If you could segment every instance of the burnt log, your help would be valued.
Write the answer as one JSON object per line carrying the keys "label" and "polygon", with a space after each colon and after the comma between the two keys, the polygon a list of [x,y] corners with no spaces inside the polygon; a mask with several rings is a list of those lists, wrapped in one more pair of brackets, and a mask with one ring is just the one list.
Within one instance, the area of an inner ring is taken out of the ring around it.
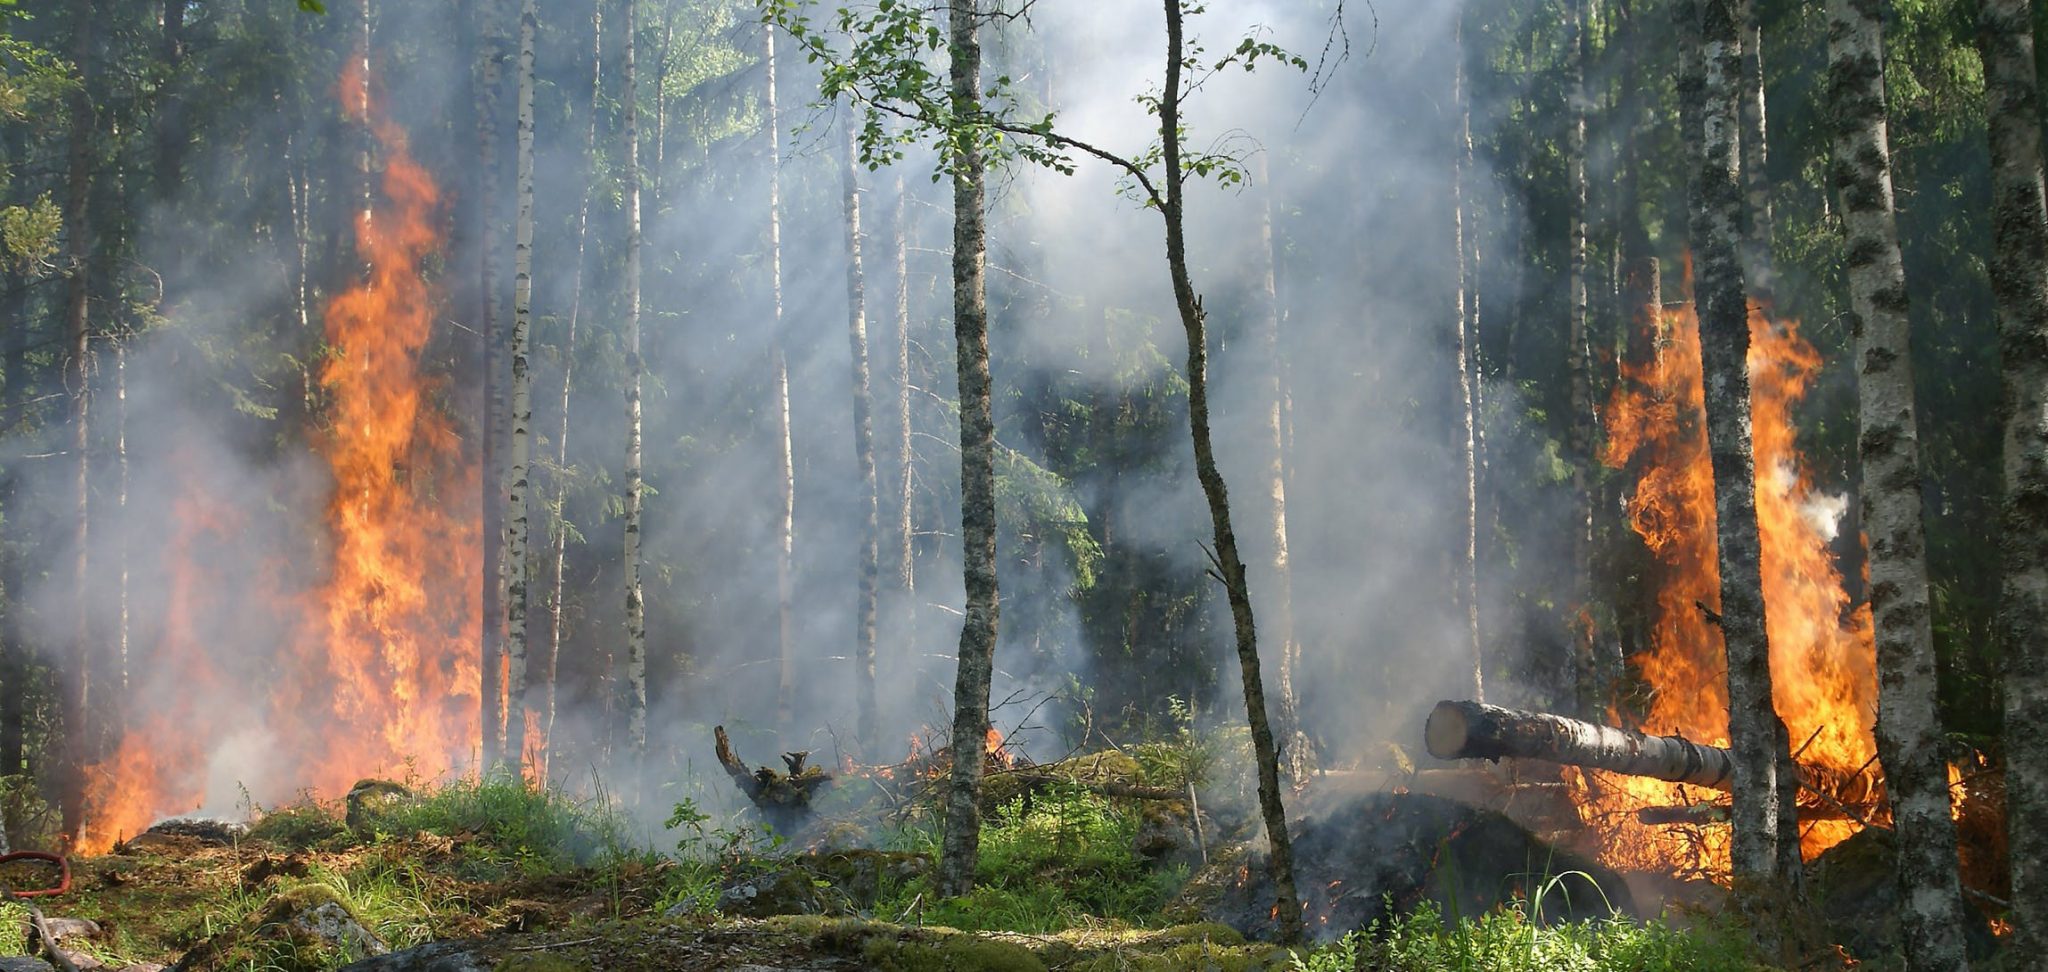
{"label": "burnt log", "polygon": [[816,766],[807,766],[808,752],[783,753],[782,759],[788,769],[787,774],[765,766],[751,768],[734,753],[723,725],[714,727],[715,753],[721,766],[776,831],[785,834],[794,833],[809,821],[812,811],[811,800],[816,791],[832,781],[833,777]]}
{"label": "burnt log", "polygon": [[1440,701],[1426,721],[1425,742],[1430,754],[1442,759],[1535,759],[1723,790],[1732,789],[1733,763],[1729,750],[1701,744],[1676,736],[1656,736],[1547,713],[1508,709],[1475,701]]}
{"label": "burnt log", "polygon": [[[1733,762],[1729,749],[1698,743],[1679,736],[1657,736],[1548,713],[1503,708],[1472,701],[1440,701],[1426,721],[1425,740],[1429,753],[1441,759],[1532,759],[1704,787],[1732,792]],[[1864,772],[1870,764],[1851,772],[1801,762],[1798,766],[1801,788],[1818,803],[1839,812],[1843,818],[1869,823],[1855,808],[1876,806],[1884,799],[1881,777]],[[1805,819],[1825,819],[1825,811],[1815,811]]]}

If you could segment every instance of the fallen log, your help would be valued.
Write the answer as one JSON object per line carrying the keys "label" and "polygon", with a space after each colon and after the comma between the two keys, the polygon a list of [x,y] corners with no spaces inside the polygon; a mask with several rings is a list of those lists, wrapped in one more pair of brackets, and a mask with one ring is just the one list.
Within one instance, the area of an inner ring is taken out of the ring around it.
{"label": "fallen log", "polygon": [[[1548,713],[1509,709],[1477,702],[1448,700],[1439,702],[1426,721],[1425,740],[1429,753],[1441,759],[1533,759],[1699,786],[1722,791],[1732,791],[1732,753],[1725,748],[1697,743],[1679,736],[1657,736]],[[1881,779],[1860,769],[1854,773],[1803,763],[1798,765],[1802,788],[1841,811],[1846,819],[1860,819],[1849,807],[1868,806],[1883,800]]]}
{"label": "fallen log", "polygon": [[[1690,805],[1644,807],[1635,811],[1636,820],[1647,825],[1718,824],[1729,822],[1731,809],[1729,804],[1724,802],[1704,802]],[[1798,808],[1798,819],[1802,822],[1851,820],[1855,819],[1839,806],[1801,804]]]}
{"label": "fallen log", "polygon": [[723,725],[714,727],[715,753],[718,761],[739,788],[779,833],[790,834],[798,830],[810,818],[812,794],[830,781],[834,778],[816,766],[807,766],[808,752],[783,753],[782,758],[788,773],[779,772],[765,766],[752,769],[734,753]]}
{"label": "fallen log", "polygon": [[1440,701],[1427,719],[1424,738],[1430,754],[1442,759],[1480,759],[1525,758],[1593,768],[1723,790],[1732,789],[1733,761],[1729,750],[1695,743],[1678,736],[1655,736],[1546,713],[1507,709],[1475,701]]}

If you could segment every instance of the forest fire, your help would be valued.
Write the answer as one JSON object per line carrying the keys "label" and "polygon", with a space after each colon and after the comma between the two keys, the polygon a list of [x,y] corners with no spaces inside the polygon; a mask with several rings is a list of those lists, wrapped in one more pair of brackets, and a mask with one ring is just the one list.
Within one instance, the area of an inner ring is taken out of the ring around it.
{"label": "forest fire", "polygon": [[[310,592],[279,595],[269,607],[296,634],[270,662],[268,696],[250,716],[268,727],[267,750],[285,755],[267,791],[338,794],[362,776],[404,769],[429,778],[448,772],[471,750],[478,730],[476,645],[481,612],[475,560],[482,532],[476,506],[481,476],[435,398],[437,386],[421,367],[439,297],[420,269],[441,248],[438,189],[426,170],[409,155],[405,132],[363,96],[362,59],[354,58],[337,91],[352,115],[372,132],[382,152],[381,202],[357,214],[356,242],[363,273],[356,284],[329,299],[324,317],[329,355],[316,376],[328,406],[314,448],[331,473],[333,491],[324,511],[330,561],[325,578]],[[138,833],[160,815],[193,809],[203,798],[199,776],[209,753],[240,727],[209,713],[173,711],[132,725],[111,758],[89,771],[91,791],[76,850],[102,853],[121,835]],[[220,512],[196,498],[181,505],[169,572],[174,579],[167,633],[151,662],[199,680],[213,670],[188,613],[221,609],[201,592],[217,585],[199,576],[188,551],[195,535],[224,531]],[[181,697],[197,701],[202,685],[189,681]]]}
{"label": "forest fire", "polygon": [[[1801,763],[1842,784],[1833,796],[1865,820],[1881,823],[1886,815],[1872,729],[1876,703],[1874,647],[1867,608],[1852,604],[1830,550],[1842,501],[1820,494],[1797,447],[1794,412],[1819,366],[1819,355],[1790,322],[1774,321],[1752,306],[1750,365],[1762,568],[1775,699]],[[1626,511],[1652,556],[1656,601],[1649,646],[1633,663],[1647,694],[1642,700],[1641,729],[1724,747],[1728,742],[1726,680],[1720,639],[1702,607],[1719,603],[1712,477],[1705,430],[1698,325],[1690,302],[1656,313],[1656,353],[1651,360],[1624,363],[1621,383],[1602,414],[1609,436],[1603,460],[1612,467],[1641,471]],[[1729,848],[1726,825],[1663,827],[1643,824],[1635,813],[1644,808],[1694,805],[1716,794],[1672,783],[1591,771],[1581,777],[1584,815],[1602,835],[1602,860],[1611,866],[1656,869],[1726,880]],[[1837,813],[1801,823],[1801,850],[1809,859],[1853,834],[1862,824]]]}

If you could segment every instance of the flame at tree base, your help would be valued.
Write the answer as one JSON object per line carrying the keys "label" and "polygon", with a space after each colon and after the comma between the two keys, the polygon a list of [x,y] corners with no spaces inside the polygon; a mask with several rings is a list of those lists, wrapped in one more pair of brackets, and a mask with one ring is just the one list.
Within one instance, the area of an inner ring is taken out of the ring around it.
{"label": "flame at tree base", "polygon": [[[1858,783],[1859,794],[1844,797],[1865,821],[1887,822],[1873,732],[1877,694],[1874,644],[1867,606],[1852,604],[1830,546],[1847,500],[1820,493],[1798,448],[1794,414],[1821,359],[1791,321],[1774,321],[1755,305],[1750,313],[1753,440],[1764,593],[1774,698],[1802,763]],[[1654,313],[1656,353],[1650,360],[1624,363],[1615,393],[1601,414],[1609,436],[1602,458],[1608,466],[1637,472],[1637,483],[1627,505],[1630,524],[1650,551],[1655,598],[1648,648],[1631,662],[1643,688],[1640,729],[1728,746],[1727,693],[1723,641],[1701,608],[1720,603],[1713,480],[1707,442],[1698,324],[1690,301]],[[1728,880],[1730,833],[1726,823],[1654,827],[1636,819],[1640,808],[1698,805],[1720,794],[1649,779],[1575,770],[1583,819],[1599,836],[1603,864]],[[1862,829],[1854,819],[1809,820],[1800,826],[1801,853],[1810,859]]]}
{"label": "flame at tree base", "polygon": [[329,405],[313,446],[333,476],[325,518],[329,561],[326,577],[308,592],[270,597],[273,626],[296,633],[261,666],[267,685],[222,686],[215,672],[251,670],[250,659],[210,655],[253,646],[205,644],[193,632],[193,614],[209,616],[208,630],[233,632],[233,607],[191,554],[201,539],[231,547],[237,533],[233,517],[189,483],[166,556],[171,596],[162,639],[146,657],[151,680],[171,688],[148,696],[181,700],[136,720],[107,759],[89,769],[85,822],[72,848],[96,854],[167,814],[192,811],[205,799],[207,763],[228,749],[261,753],[267,794],[340,794],[362,776],[399,773],[433,779],[460,768],[473,752],[478,731],[480,602],[480,472],[435,397],[440,385],[421,368],[439,296],[420,270],[442,247],[435,180],[409,155],[405,132],[368,99],[361,57],[353,58],[336,92],[382,148],[381,203],[358,215],[355,235],[363,272],[358,283],[330,299],[324,317],[328,354],[316,377]]}

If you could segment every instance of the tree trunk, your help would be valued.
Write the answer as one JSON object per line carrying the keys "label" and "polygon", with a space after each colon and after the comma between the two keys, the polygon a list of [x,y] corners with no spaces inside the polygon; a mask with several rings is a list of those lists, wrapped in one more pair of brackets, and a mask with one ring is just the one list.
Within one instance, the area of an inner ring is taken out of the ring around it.
{"label": "tree trunk", "polygon": [[1966,969],[1955,832],[1937,706],[1937,659],[1932,639],[1907,290],[1894,209],[1888,142],[1881,19],[1876,6],[1859,0],[1829,0],[1829,114],[1833,123],[1833,183],[1840,196],[1857,356],[1863,527],[1869,547],[1867,564],[1880,690],[1876,737],[1893,811],[1906,968],[1919,972]]}
{"label": "tree trunk", "polygon": [[[1760,539],[1755,502],[1750,387],[1747,365],[1749,345],[1748,299],[1740,256],[1743,202],[1739,181],[1737,100],[1741,50],[1734,0],[1705,0],[1701,21],[1702,55],[1705,70],[1701,109],[1703,160],[1694,201],[1699,312],[1708,437],[1715,490],[1721,594],[1719,616],[1726,649],[1730,707],[1730,735],[1736,762],[1732,854],[1733,876],[1744,901],[1756,906],[1772,890],[1796,887],[1797,875],[1786,871],[1779,841],[1796,841],[1796,834],[1780,833],[1781,769],[1785,732],[1774,708],[1760,571]],[[1774,933],[1762,913],[1751,913],[1765,951],[1776,951]]]}
{"label": "tree trunk", "polygon": [[552,546],[552,595],[549,602],[549,632],[541,665],[544,690],[538,744],[541,759],[535,768],[536,780],[543,783],[548,779],[548,760],[556,711],[559,660],[564,632],[566,551],[568,540],[567,508],[571,395],[580,315],[587,268],[586,253],[592,185],[595,181],[598,116],[602,102],[603,18],[604,0],[593,0],[592,86],[584,150],[585,176],[577,214],[577,251],[569,313],[561,350],[563,364],[560,415],[556,454]]}
{"label": "tree trunk", "polygon": [[[958,646],[952,734],[953,754],[938,891],[950,897],[967,893],[973,886],[981,823],[978,803],[989,725],[988,707],[999,621],[994,494],[994,437],[986,303],[985,168],[980,148],[970,139],[962,139],[953,158],[954,228],[952,265],[960,427],[963,580],[967,602]],[[980,112],[979,0],[949,0],[951,106],[955,117],[972,117]]]}
{"label": "tree trunk", "polygon": [[910,278],[908,262],[908,194],[900,168],[897,176],[893,236],[895,276],[895,428],[895,477],[892,486],[895,526],[893,553],[901,603],[900,627],[897,636],[902,644],[914,649],[918,641],[918,612],[916,595],[914,496],[915,475],[911,405],[913,386],[910,351]]}
{"label": "tree trunk", "polygon": [[1211,516],[1215,555],[1231,609],[1245,701],[1257,765],[1260,806],[1270,845],[1269,862],[1277,896],[1274,920],[1284,942],[1294,942],[1300,935],[1299,901],[1294,882],[1290,837],[1281,796],[1276,748],[1264,694],[1253,611],[1244,567],[1232,526],[1227,489],[1214,453],[1210,424],[1206,364],[1207,354],[1204,312],[1189,275],[1183,226],[1185,173],[1181,169],[1180,105],[1184,59],[1181,0],[1164,0],[1168,39],[1165,81],[1159,106],[1163,178],[1167,192],[1160,210],[1165,221],[1167,258],[1177,309],[1186,334],[1190,425],[1197,472]]}
{"label": "tree trunk", "polygon": [[1254,178],[1264,194],[1258,205],[1258,245],[1263,264],[1257,284],[1258,314],[1254,339],[1261,366],[1260,437],[1262,476],[1264,482],[1268,564],[1272,572],[1273,592],[1269,600],[1279,661],[1278,731],[1286,753],[1289,778],[1302,779],[1308,771],[1308,741],[1302,725],[1296,679],[1298,675],[1292,597],[1292,579],[1287,530],[1286,450],[1284,417],[1285,371],[1280,345],[1281,315],[1277,286],[1277,257],[1272,221],[1273,187],[1263,152],[1257,158]]}
{"label": "tree trunk", "polygon": [[872,416],[873,411],[867,336],[866,298],[861,249],[860,200],[855,132],[851,112],[843,123],[845,157],[843,174],[848,256],[849,339],[852,363],[854,444],[861,490],[858,502],[863,520],[857,563],[858,593],[854,655],[857,704],[857,732],[863,754],[871,761],[879,755],[876,681],[877,604],[879,593],[879,505]]}
{"label": "tree trunk", "polygon": [[1733,756],[1727,749],[1695,743],[1678,736],[1655,736],[1546,713],[1502,708],[1474,701],[1440,701],[1432,711],[1424,727],[1427,752],[1440,759],[1534,759],[1722,790],[1730,789],[1734,772]]}
{"label": "tree trunk", "polygon": [[508,471],[505,552],[508,577],[505,618],[508,662],[508,712],[504,764],[516,774],[522,772],[527,746],[526,725],[529,708],[527,632],[529,564],[527,555],[530,532],[528,508],[532,418],[530,360],[534,183],[534,70],[537,17],[535,0],[523,0],[520,15],[516,187],[517,199],[511,364],[510,460]]}
{"label": "tree trunk", "polygon": [[1587,131],[1585,68],[1590,45],[1587,35],[1587,0],[1571,0],[1566,43],[1569,64],[1566,94],[1570,107],[1566,127],[1565,152],[1569,187],[1567,372],[1569,413],[1566,420],[1566,441],[1571,463],[1573,504],[1570,523],[1571,572],[1566,624],[1573,640],[1571,660],[1560,667],[1559,699],[1577,699],[1577,676],[1592,669],[1594,634],[1591,613],[1593,487],[1591,482],[1594,420],[1590,375],[1589,309],[1587,220],[1588,194],[1586,173]]}
{"label": "tree trunk", "polygon": [[[25,522],[20,503],[20,471],[12,462],[0,474],[0,525],[12,547],[0,545],[0,593],[6,600],[0,607],[0,736],[0,778],[24,772],[26,713],[28,698],[29,652],[24,637],[23,611],[27,545],[23,543]],[[17,432],[31,397],[28,355],[33,327],[21,311],[26,304],[25,291],[13,285],[0,298],[0,317],[18,324],[8,330],[0,392],[5,394],[5,406],[0,408],[0,439]]]}
{"label": "tree trunk", "polygon": [[623,544],[627,648],[627,726],[629,761],[637,766],[645,758],[647,729],[646,638],[641,561],[642,511],[642,384],[645,368],[641,354],[642,266],[641,179],[639,160],[636,56],[639,0],[625,0],[623,72],[624,126],[628,230],[626,259],[628,371],[626,391],[627,445],[626,449]]}
{"label": "tree trunk", "polygon": [[[129,698],[131,665],[130,534],[132,523],[128,515],[130,478],[127,438],[128,411],[126,373],[126,333],[113,340],[115,383],[115,451],[116,455],[115,542],[117,610],[113,680],[117,700]],[[110,706],[111,729],[116,739],[126,723],[125,705]]]}
{"label": "tree trunk", "polygon": [[70,682],[62,691],[67,754],[59,788],[64,834],[78,835],[83,820],[84,768],[91,756],[89,713],[95,659],[91,644],[89,582],[90,496],[88,355],[90,335],[89,304],[93,247],[88,208],[92,188],[96,109],[92,101],[98,13],[92,0],[72,0],[75,38],[74,61],[81,80],[70,96],[70,126],[64,214],[67,273],[62,354],[64,392],[70,399],[74,502],[71,623]]}
{"label": "tree trunk", "polygon": [[[1617,250],[1620,263],[1620,282],[1615,319],[1629,323],[1624,345],[1628,361],[1637,362],[1648,359],[1661,303],[1661,269],[1642,216],[1641,179],[1647,118],[1642,93],[1651,83],[1643,66],[1642,48],[1647,33],[1638,19],[1642,14],[1631,0],[1624,0],[1618,5],[1622,95],[1620,105],[1622,138],[1617,185]],[[1606,642],[1610,647],[1597,653],[1589,684],[1582,685],[1581,712],[1604,713],[1614,701],[1626,669],[1619,630]],[[1623,475],[1624,482],[1636,482],[1635,476]]]}
{"label": "tree trunk", "polygon": [[476,97],[479,155],[478,176],[479,194],[473,206],[480,226],[475,243],[480,247],[480,296],[484,413],[481,423],[483,575],[481,642],[481,695],[482,763],[486,768],[500,765],[505,739],[503,664],[505,656],[503,621],[506,572],[503,547],[504,487],[500,441],[504,409],[504,383],[499,375],[501,332],[497,303],[498,265],[498,101],[504,51],[498,32],[499,0],[478,0],[480,51]]}
{"label": "tree trunk", "polygon": [[2001,521],[2003,581],[1997,625],[2007,664],[2005,713],[2015,968],[2048,965],[2048,832],[2040,824],[2048,818],[2048,737],[2039,728],[2048,722],[2048,206],[2044,206],[2041,110],[2032,47],[2034,41],[2027,0],[1983,0],[1977,38],[1986,74],[1988,130],[1992,168],[1994,246],[1990,277],[1997,304],[2004,389],[2004,495]]}
{"label": "tree trunk", "polygon": [[1756,0],[1737,0],[1738,26],[1742,32],[1741,79],[1739,97],[1741,166],[1747,217],[1742,256],[1752,297],[1769,309],[1773,304],[1775,273],[1771,247],[1773,227],[1767,165],[1767,119],[1763,68],[1761,61],[1762,30],[1755,10]]}
{"label": "tree trunk", "polygon": [[160,199],[168,200],[176,196],[182,187],[184,155],[188,134],[184,117],[184,101],[185,19],[189,0],[162,0],[161,51],[165,76],[157,101],[157,192]]}
{"label": "tree trunk", "polygon": [[776,704],[776,728],[786,737],[792,730],[795,693],[793,540],[794,520],[794,478],[789,384],[784,321],[781,228],[782,158],[777,95],[775,27],[769,23],[765,28],[766,87],[766,123],[769,139],[769,246],[772,308],[770,352],[772,409],[778,500],[776,515],[776,555],[778,639],[778,674]]}
{"label": "tree trunk", "polygon": [[1473,369],[1476,356],[1476,270],[1472,256],[1475,232],[1468,224],[1470,202],[1466,197],[1466,180],[1472,164],[1472,141],[1467,87],[1464,18],[1462,12],[1455,26],[1453,93],[1454,110],[1459,113],[1451,188],[1457,281],[1453,335],[1459,414],[1454,432],[1463,476],[1465,518],[1459,555],[1457,600],[1471,662],[1473,698],[1484,700],[1484,654],[1480,631],[1477,569],[1478,513],[1477,378]]}

